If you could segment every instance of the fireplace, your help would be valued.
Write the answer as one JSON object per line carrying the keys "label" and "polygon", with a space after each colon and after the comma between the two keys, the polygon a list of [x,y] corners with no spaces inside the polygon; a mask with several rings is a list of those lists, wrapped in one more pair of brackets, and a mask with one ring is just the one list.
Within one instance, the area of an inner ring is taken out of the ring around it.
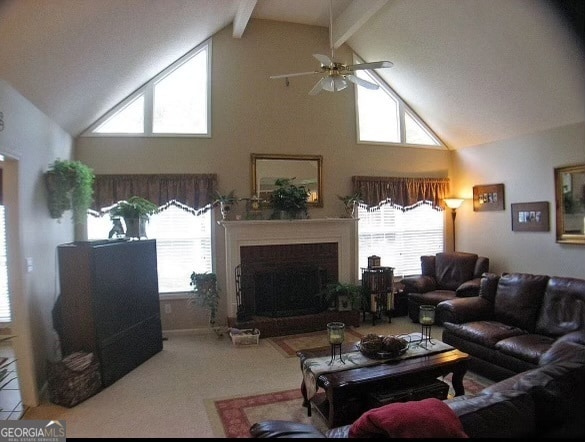
{"label": "fireplace", "polygon": [[[349,218],[325,218],[321,219],[287,220],[256,220],[224,221],[218,222],[225,228],[226,268],[226,294],[228,302],[228,322],[235,322],[238,310],[238,289],[234,275],[240,272],[240,284],[242,289],[240,302],[255,313],[260,300],[261,313],[287,315],[304,308],[297,308],[297,292],[307,292],[309,287],[337,281],[356,283],[359,275],[358,268],[357,220]],[[266,292],[275,293],[275,285],[295,272],[304,275],[307,287],[295,289],[289,299],[282,302],[276,310],[270,304],[271,300]],[[257,285],[261,285],[265,293],[259,301],[251,290]],[[309,302],[308,310],[316,307]]]}
{"label": "fireplace", "polygon": [[236,290],[239,291],[238,319],[242,320],[254,315],[272,317],[285,317],[322,312],[326,308],[320,294],[327,284],[338,281],[338,244],[334,242],[324,243],[317,243],[244,246],[240,248],[240,267],[236,277]]}

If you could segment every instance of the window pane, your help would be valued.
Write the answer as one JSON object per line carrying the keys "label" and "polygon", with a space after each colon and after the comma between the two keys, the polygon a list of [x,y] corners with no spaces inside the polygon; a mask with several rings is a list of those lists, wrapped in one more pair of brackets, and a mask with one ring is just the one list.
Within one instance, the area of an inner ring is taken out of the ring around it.
{"label": "window pane", "polygon": [[201,134],[207,132],[207,50],[203,50],[180,66],[156,84],[154,90],[153,133],[197,133]]}
{"label": "window pane", "polygon": [[102,124],[96,128],[94,132],[99,133],[144,133],[144,96],[141,95],[113,115]]}
{"label": "window pane", "polygon": [[[156,239],[157,247],[157,258],[159,293],[180,292],[187,292],[191,290],[190,281],[190,276],[193,271],[200,273],[212,272],[211,229],[211,210],[198,216],[172,205],[162,212],[151,216],[146,226],[146,234],[149,239]],[[89,240],[106,238],[113,224],[107,215],[100,218],[89,216],[87,224]]]}
{"label": "window pane", "polygon": [[405,119],[406,143],[412,144],[427,145],[439,145],[422,126],[410,115],[406,112]]}
{"label": "window pane", "polygon": [[[358,116],[359,132],[359,141],[387,142],[400,142],[400,136],[398,106],[398,102],[392,97],[381,87],[376,90],[372,90],[361,87],[357,87],[357,93]],[[380,83],[364,70],[356,71],[358,77],[374,83],[378,84]]]}
{"label": "window pane", "polygon": [[422,204],[414,209],[403,212],[386,203],[377,211],[367,212],[364,208],[359,208],[359,265],[361,269],[367,267],[367,257],[373,255],[381,256],[381,265],[394,268],[394,275],[399,276],[417,274],[421,272],[420,255],[435,254],[443,251],[444,213],[431,208],[429,204]]}
{"label": "window pane", "polygon": [[5,215],[5,210],[3,205],[0,205],[0,322],[11,322],[10,297],[8,287],[7,251],[6,246]]}

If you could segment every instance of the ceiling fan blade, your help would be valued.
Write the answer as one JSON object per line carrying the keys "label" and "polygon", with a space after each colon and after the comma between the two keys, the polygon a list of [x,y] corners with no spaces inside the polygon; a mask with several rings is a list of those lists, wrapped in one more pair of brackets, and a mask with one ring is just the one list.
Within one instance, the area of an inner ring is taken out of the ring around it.
{"label": "ceiling fan blade", "polygon": [[345,77],[350,81],[357,85],[364,87],[371,90],[377,90],[380,86],[376,84],[360,78],[356,76],[350,74]]}
{"label": "ceiling fan blade", "polygon": [[347,69],[354,70],[366,69],[370,69],[389,68],[393,66],[393,63],[388,61],[380,61],[378,62],[374,62],[358,64],[351,65],[347,66]]}
{"label": "ceiling fan blade", "polygon": [[270,76],[269,78],[272,79],[284,78],[291,77],[302,76],[307,75],[318,74],[323,73],[320,71],[310,71],[312,72],[308,72],[294,73],[286,74]]}
{"label": "ceiling fan blade", "polygon": [[327,78],[325,77],[319,80],[309,92],[309,95],[313,95],[312,96],[316,95],[322,91],[323,89],[324,80]]}
{"label": "ceiling fan blade", "polygon": [[332,61],[328,56],[320,54],[313,54],[314,57],[324,66],[328,66],[333,63],[332,62]]}

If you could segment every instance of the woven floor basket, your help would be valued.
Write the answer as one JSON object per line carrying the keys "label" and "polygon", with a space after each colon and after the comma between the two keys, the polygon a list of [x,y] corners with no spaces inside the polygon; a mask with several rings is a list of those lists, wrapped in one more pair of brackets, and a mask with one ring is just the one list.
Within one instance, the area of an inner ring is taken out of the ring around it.
{"label": "woven floor basket", "polygon": [[52,403],[67,407],[72,407],[85,400],[98,392],[102,389],[101,377],[99,367],[99,363],[92,353],[75,353],[58,362],[48,362],[48,380],[49,398]]}

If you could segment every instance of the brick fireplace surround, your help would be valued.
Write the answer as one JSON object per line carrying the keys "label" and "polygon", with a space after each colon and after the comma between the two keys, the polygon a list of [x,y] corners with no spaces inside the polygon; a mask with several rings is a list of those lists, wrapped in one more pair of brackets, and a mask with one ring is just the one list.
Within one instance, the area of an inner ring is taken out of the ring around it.
{"label": "brick fireplace surround", "polygon": [[[349,218],[325,218],[323,219],[222,221],[218,223],[225,228],[226,266],[226,275],[234,275],[236,267],[248,261],[248,268],[258,269],[263,260],[269,261],[272,268],[278,260],[283,264],[289,263],[293,266],[303,263],[300,254],[307,253],[306,264],[318,265],[327,269],[328,277],[344,282],[356,283],[359,275],[358,262],[358,243],[357,220]],[[327,312],[282,318],[255,317],[246,322],[238,322],[236,316],[237,309],[236,286],[235,278],[228,277],[226,283],[228,302],[228,325],[231,327],[260,329],[262,337],[276,336],[324,329],[327,322],[340,320],[348,325],[359,326],[360,312]],[[254,261],[250,268],[250,260]]]}

